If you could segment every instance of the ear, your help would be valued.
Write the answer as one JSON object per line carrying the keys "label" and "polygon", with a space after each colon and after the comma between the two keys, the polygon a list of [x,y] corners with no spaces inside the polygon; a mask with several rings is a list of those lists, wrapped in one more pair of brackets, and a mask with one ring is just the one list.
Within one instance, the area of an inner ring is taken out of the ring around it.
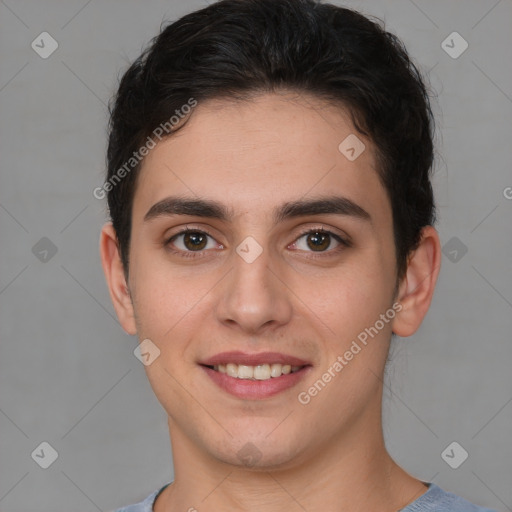
{"label": "ear", "polygon": [[393,332],[401,337],[407,337],[417,331],[430,306],[441,265],[441,248],[438,234],[433,226],[425,226],[422,231],[420,243],[417,248],[409,257],[406,273],[400,284],[397,299],[402,308],[395,317],[393,323]]}
{"label": "ear", "polygon": [[100,252],[102,264],[109,290],[110,296],[118,318],[123,328],[127,333],[133,335],[137,333],[136,328],[133,305],[128,286],[126,281],[118,244],[117,237],[113,225],[109,222],[103,226],[100,237]]}

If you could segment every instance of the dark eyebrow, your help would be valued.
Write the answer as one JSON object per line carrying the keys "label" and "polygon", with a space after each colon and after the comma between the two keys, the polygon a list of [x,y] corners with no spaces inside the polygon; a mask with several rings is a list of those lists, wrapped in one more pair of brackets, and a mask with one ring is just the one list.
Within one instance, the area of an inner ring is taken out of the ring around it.
{"label": "dark eyebrow", "polygon": [[144,216],[144,221],[148,221],[154,218],[162,216],[179,215],[184,215],[214,218],[221,220],[228,220],[230,215],[226,207],[219,203],[212,201],[202,199],[198,199],[174,197],[167,197],[153,205]]}
{"label": "dark eyebrow", "polygon": [[[371,215],[360,206],[348,198],[339,196],[328,196],[330,197],[317,198],[309,200],[299,200],[285,203],[274,211],[274,222],[278,223],[284,220],[296,217],[326,214],[334,214],[350,216],[371,222]],[[232,216],[229,210],[222,204],[214,201],[190,198],[168,197],[153,205],[145,215],[144,222],[161,216],[184,215],[218,219],[224,221],[229,220]]]}
{"label": "dark eyebrow", "polygon": [[307,200],[299,200],[286,203],[277,209],[274,215],[275,224],[287,219],[302,216],[329,214],[334,214],[350,216],[372,222],[370,214],[360,206],[348,198],[340,196],[330,196]]}

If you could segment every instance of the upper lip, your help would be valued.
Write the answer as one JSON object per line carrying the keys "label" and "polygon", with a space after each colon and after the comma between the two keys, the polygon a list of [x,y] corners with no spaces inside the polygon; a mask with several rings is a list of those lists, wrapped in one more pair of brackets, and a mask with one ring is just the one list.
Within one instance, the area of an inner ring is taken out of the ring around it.
{"label": "upper lip", "polygon": [[239,351],[231,351],[219,353],[199,363],[206,366],[213,366],[221,364],[227,364],[231,363],[252,366],[275,363],[284,365],[288,364],[292,366],[305,366],[310,364],[309,362],[293,356],[275,352],[269,352],[255,353],[251,354]]}

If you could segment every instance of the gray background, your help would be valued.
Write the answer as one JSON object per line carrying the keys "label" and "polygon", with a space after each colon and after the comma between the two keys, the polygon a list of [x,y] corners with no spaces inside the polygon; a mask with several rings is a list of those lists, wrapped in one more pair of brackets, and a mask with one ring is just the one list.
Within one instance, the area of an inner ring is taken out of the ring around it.
{"label": "gray background", "polygon": [[[98,255],[98,233],[106,217],[105,204],[93,197],[92,190],[102,183],[106,142],[107,102],[114,91],[118,76],[158,31],[163,20],[172,20],[206,3],[199,1],[4,0],[0,2],[0,139],[1,170],[0,207],[0,306],[1,310],[0,407],[0,511],[104,511],[139,500],[172,478],[172,461],[165,414],[150,389],[142,365],[133,353],[137,340],[124,334],[117,322],[106,289]],[[500,511],[512,510],[512,379],[510,370],[512,321],[511,223],[512,201],[511,147],[512,81],[511,0],[432,1],[373,1],[345,3],[386,20],[387,29],[399,34],[438,94],[435,104],[439,130],[437,173],[435,180],[440,216],[438,227],[446,253],[431,311],[417,334],[394,344],[386,387],[384,428],[389,449],[396,460],[414,475]],[[60,46],[48,59],[42,59],[30,46],[42,31],[48,31]],[[470,454],[458,469],[452,469],[440,455],[455,440]],[[42,469],[30,455],[45,440],[59,453],[49,469]],[[455,60],[440,45],[455,30],[470,44],[467,50]],[[47,240],[34,247],[43,236],[49,238],[58,251],[53,256]]]}

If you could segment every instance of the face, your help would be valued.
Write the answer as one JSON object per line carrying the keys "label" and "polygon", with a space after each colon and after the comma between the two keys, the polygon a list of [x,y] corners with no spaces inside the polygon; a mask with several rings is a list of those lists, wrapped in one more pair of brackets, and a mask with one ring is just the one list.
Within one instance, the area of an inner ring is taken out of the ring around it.
{"label": "face", "polygon": [[[396,311],[393,306],[396,277],[391,205],[377,175],[373,144],[356,132],[344,110],[322,104],[310,97],[266,94],[244,103],[215,100],[197,106],[187,125],[174,136],[157,144],[143,162],[134,199],[128,285],[133,305],[134,322],[123,320],[124,327],[158,348],[160,355],[145,369],[155,394],[169,415],[170,429],[216,460],[239,466],[248,460],[257,467],[294,465],[328,448],[340,435],[365,436],[369,425],[380,413],[381,380]],[[355,134],[366,148],[354,161],[351,150],[339,144]]]}

